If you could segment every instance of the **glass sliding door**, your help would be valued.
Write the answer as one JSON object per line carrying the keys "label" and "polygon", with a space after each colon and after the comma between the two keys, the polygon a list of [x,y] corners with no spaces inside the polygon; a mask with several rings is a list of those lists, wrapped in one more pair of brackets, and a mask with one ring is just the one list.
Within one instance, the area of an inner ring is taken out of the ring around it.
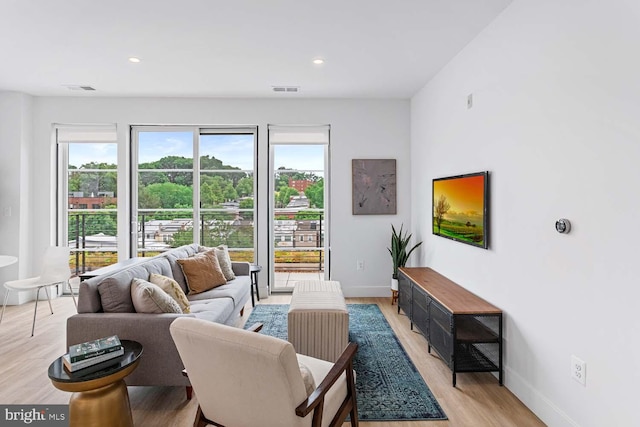
{"label": "glass sliding door", "polygon": [[329,152],[328,127],[298,127],[270,126],[269,131],[271,178],[271,193],[270,214],[273,243],[271,249],[271,289],[275,292],[290,292],[298,280],[321,280],[329,277],[329,263],[328,250],[329,246],[328,187]]}
{"label": "glass sliding door", "polygon": [[57,209],[58,225],[57,245],[69,246],[71,250],[70,269],[75,276],[116,262],[118,258],[117,211],[119,203],[117,185],[118,180],[116,130],[114,124],[103,126],[60,126],[56,128],[58,179]]}
{"label": "glass sliding door", "polygon": [[205,246],[228,245],[231,260],[238,261],[256,262],[254,247],[256,243],[255,224],[255,194],[254,190],[255,148],[255,133],[249,130],[242,133],[238,130],[232,133],[228,130],[210,129],[202,129],[200,133],[199,153],[200,157],[200,243]]}
{"label": "glass sliding door", "polygon": [[193,129],[159,128],[134,128],[134,147],[131,158],[136,171],[132,175],[132,196],[132,227],[136,232],[131,242],[134,256],[153,256],[170,248],[194,242],[194,227],[198,226],[194,219],[194,199],[197,195],[194,191],[194,146],[195,134]]}
{"label": "glass sliding door", "polygon": [[229,246],[232,259],[254,261],[255,234],[254,229],[255,145],[256,133],[255,128],[229,128],[167,127],[158,126],[154,127],[134,127],[132,157],[135,168],[132,179],[134,213],[132,217],[136,238],[131,241],[138,256],[148,256],[185,244],[198,243],[204,246],[215,246],[222,244]]}

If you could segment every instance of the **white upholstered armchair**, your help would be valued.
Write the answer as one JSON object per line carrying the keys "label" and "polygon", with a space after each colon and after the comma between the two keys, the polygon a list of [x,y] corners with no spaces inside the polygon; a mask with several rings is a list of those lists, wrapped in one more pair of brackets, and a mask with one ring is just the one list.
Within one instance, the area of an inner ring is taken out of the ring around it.
{"label": "white upholstered armchair", "polygon": [[246,427],[311,427],[340,426],[350,414],[352,427],[358,426],[358,420],[352,359],[357,350],[357,344],[350,343],[340,358],[334,363],[296,354],[292,344],[280,339],[241,329],[193,318],[177,318],[170,326],[170,331],[187,372],[200,406],[194,426],[212,425],[231,427],[241,426]]}

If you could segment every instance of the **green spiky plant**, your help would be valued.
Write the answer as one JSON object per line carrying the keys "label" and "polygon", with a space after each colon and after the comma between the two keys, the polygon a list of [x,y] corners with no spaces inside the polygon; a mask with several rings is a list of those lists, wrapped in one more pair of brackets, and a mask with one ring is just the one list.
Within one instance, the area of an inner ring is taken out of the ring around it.
{"label": "green spiky plant", "polygon": [[398,233],[393,225],[392,226],[391,248],[387,248],[392,258],[393,264],[393,279],[398,279],[398,269],[405,266],[409,257],[414,250],[420,246],[422,242],[415,244],[407,253],[407,249],[412,235],[407,232],[403,232],[403,223]]}

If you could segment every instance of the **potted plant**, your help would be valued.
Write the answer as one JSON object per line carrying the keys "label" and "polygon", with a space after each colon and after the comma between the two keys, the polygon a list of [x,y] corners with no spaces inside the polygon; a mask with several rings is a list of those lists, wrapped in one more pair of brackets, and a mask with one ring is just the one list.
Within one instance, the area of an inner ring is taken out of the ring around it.
{"label": "potted plant", "polygon": [[391,248],[387,248],[392,258],[393,266],[393,272],[391,284],[391,290],[398,291],[398,269],[405,266],[408,259],[412,252],[422,244],[420,241],[407,251],[412,234],[403,231],[403,224],[398,233],[393,225],[392,226]]}

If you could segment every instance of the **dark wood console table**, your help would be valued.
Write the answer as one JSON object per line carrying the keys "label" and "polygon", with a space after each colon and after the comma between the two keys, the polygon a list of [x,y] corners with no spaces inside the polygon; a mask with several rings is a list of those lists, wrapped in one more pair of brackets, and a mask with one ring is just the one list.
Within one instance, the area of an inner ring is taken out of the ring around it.
{"label": "dark wood console table", "polygon": [[500,385],[503,385],[502,328],[502,311],[486,301],[433,270],[425,267],[413,268],[404,267],[399,269],[398,312],[402,309],[411,321],[411,329],[415,325],[428,341],[428,352],[433,347],[452,371],[452,385],[456,386],[456,372],[498,372]]}

